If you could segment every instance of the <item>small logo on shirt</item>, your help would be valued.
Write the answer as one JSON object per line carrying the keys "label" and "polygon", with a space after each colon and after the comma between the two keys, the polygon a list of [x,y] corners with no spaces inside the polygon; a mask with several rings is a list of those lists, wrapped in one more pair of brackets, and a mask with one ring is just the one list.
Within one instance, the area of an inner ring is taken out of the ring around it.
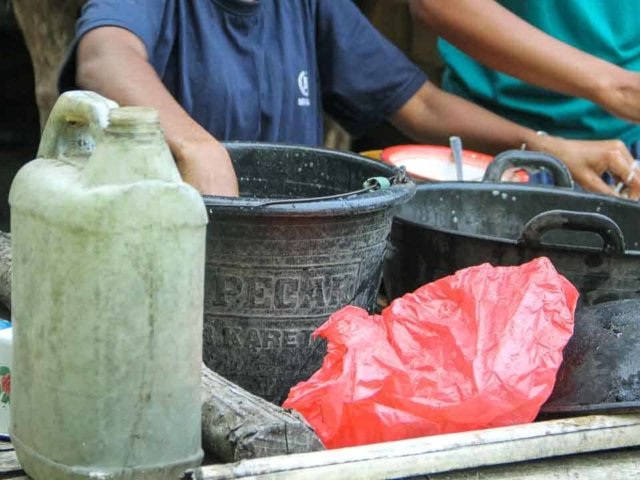
{"label": "small logo on shirt", "polygon": [[304,70],[299,73],[297,81],[300,92],[303,96],[298,98],[298,106],[310,106],[311,104],[309,97],[310,92],[309,79],[308,71]]}

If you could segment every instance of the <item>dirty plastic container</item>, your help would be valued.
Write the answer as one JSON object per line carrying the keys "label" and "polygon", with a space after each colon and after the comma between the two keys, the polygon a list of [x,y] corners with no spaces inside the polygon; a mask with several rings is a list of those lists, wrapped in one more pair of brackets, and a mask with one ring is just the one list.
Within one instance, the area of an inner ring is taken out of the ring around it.
{"label": "dirty plastic container", "polygon": [[37,159],[29,163],[16,176],[10,192],[13,261],[12,296],[13,350],[11,435],[19,461],[33,480],[82,479],[175,479],[201,462],[200,366],[206,213],[200,194],[182,182],[159,125],[157,112],[153,109],[121,108],[97,95],[84,92],[70,92],[59,99],[46,126]]}
{"label": "dirty plastic container", "polygon": [[[281,403],[295,384],[310,377],[321,365],[326,352],[324,343],[313,341],[312,333],[336,311],[349,304],[369,309],[374,306],[381,279],[382,262],[391,226],[394,206],[412,199],[416,189],[412,182],[394,184],[388,190],[355,194],[348,197],[317,199],[359,190],[370,177],[395,177],[399,171],[393,167],[355,154],[307,147],[243,143],[227,143],[239,179],[241,198],[205,197],[209,218],[205,294],[204,361],[210,368],[249,391],[275,403]],[[302,202],[288,203],[299,198]]]}

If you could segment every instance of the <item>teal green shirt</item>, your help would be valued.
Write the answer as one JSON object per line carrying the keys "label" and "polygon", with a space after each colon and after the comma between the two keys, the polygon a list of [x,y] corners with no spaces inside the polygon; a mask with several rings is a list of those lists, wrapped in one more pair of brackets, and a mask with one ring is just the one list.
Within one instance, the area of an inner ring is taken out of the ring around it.
{"label": "teal green shirt", "polygon": [[[640,139],[640,126],[620,120],[588,100],[569,97],[536,87],[506,75],[484,67],[447,42],[440,40],[439,47],[443,59],[447,66],[443,80],[443,89],[467,98],[504,117],[531,128],[570,138],[591,139],[619,138],[629,145]],[[636,0],[498,0],[502,5],[533,25],[560,40],[631,71],[640,71],[640,2]]]}

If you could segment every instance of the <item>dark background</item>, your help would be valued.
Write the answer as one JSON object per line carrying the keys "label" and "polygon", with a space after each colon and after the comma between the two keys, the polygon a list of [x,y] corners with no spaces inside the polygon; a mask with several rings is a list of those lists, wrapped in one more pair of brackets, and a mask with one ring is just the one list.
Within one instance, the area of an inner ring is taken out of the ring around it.
{"label": "dark background", "polygon": [[0,0],[0,230],[9,232],[9,213],[8,196],[11,183],[20,167],[35,157],[38,145],[40,128],[35,98],[32,64],[25,43],[8,4]]}

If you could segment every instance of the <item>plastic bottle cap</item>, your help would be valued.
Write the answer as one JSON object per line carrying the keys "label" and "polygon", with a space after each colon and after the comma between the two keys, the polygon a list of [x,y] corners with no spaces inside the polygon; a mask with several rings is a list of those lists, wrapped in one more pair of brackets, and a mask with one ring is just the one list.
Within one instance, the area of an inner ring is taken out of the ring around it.
{"label": "plastic bottle cap", "polygon": [[126,131],[155,131],[159,129],[160,125],[159,113],[156,109],[147,107],[124,107],[112,109],[109,114],[109,130]]}

